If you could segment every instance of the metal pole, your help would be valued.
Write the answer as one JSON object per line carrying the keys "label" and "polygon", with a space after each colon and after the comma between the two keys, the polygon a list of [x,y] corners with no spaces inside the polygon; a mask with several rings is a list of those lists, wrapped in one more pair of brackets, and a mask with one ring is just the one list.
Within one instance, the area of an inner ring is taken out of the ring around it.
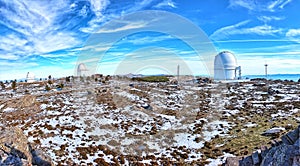
{"label": "metal pole", "polygon": [[266,80],[268,76],[267,75],[267,68],[268,64],[265,64],[265,74]]}
{"label": "metal pole", "polygon": [[178,64],[177,69],[177,81],[179,84],[179,74],[180,66]]}

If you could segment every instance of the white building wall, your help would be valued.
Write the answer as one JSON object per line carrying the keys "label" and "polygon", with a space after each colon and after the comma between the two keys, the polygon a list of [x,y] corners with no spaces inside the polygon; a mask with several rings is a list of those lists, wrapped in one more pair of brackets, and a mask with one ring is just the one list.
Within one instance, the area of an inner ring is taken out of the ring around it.
{"label": "white building wall", "polygon": [[235,56],[232,53],[228,52],[221,52],[215,57],[214,66],[214,79],[217,80],[231,80],[236,79],[235,76],[235,71],[237,67],[237,64]]}

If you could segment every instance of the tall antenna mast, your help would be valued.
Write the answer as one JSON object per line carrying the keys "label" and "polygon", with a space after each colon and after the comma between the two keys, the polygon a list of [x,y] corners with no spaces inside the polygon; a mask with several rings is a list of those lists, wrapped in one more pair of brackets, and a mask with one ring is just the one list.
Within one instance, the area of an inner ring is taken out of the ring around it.
{"label": "tall antenna mast", "polygon": [[179,76],[180,72],[179,74],[180,68],[179,64],[177,67],[177,81],[179,84]]}
{"label": "tall antenna mast", "polygon": [[268,75],[267,70],[268,64],[266,62],[264,66],[265,66],[265,76],[267,80]]}

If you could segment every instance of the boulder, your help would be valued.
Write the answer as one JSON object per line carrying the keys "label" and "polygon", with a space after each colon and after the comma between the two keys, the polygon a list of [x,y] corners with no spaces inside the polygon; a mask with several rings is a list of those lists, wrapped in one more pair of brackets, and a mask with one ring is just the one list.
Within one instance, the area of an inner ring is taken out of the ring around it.
{"label": "boulder", "polygon": [[[276,166],[289,166],[293,165],[293,162],[297,162],[297,158],[299,158],[300,154],[299,148],[296,146],[292,145],[288,145],[282,144],[281,146],[275,147],[267,154],[263,160],[261,164],[261,166],[267,166],[271,165]],[[271,151],[273,152],[271,153],[270,153]]]}
{"label": "boulder", "polygon": [[239,162],[241,158],[242,157],[228,157],[227,156],[226,161],[224,165],[225,166],[239,166],[240,165]]}
{"label": "boulder", "polygon": [[49,166],[53,165],[50,158],[45,155],[41,151],[32,149],[31,146],[28,141],[26,136],[24,135],[22,130],[16,127],[10,127],[6,128],[0,127],[0,165],[4,165],[25,166],[34,165],[45,166]]}
{"label": "boulder", "polygon": [[[32,156],[28,145],[28,141],[26,136],[24,135],[22,130],[18,128],[14,127],[9,127],[11,128],[3,128],[0,132],[0,151],[3,151],[2,156],[0,156],[1,161],[0,162],[1,164],[6,165],[4,164],[13,165],[25,165],[29,163],[32,163]],[[26,160],[26,162],[24,161],[22,160]]]}
{"label": "boulder", "polygon": [[[225,163],[222,165],[231,165],[229,164],[236,165],[239,161],[239,165],[244,166],[271,166],[269,165],[276,166],[299,166],[300,164],[300,143],[299,132],[300,126],[298,126],[298,128],[285,134],[285,135],[281,137],[282,141],[275,140],[271,141],[273,146],[268,149],[268,148],[264,146],[261,147],[261,151],[253,153],[251,156],[245,156],[244,158],[240,159],[240,157],[234,157],[227,159]],[[283,130],[285,129],[282,128],[273,128],[269,130],[268,130],[263,133],[263,135],[270,136],[268,135],[278,134]]]}
{"label": "boulder", "polygon": [[286,129],[282,128],[276,127],[277,128],[272,128],[268,130],[267,130],[261,134],[264,136],[278,136],[280,133],[281,132]]}

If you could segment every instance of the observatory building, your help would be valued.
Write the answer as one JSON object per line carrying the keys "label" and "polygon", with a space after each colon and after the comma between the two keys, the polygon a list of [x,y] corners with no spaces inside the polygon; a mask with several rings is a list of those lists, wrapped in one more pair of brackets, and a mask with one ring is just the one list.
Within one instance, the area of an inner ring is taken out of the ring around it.
{"label": "observatory building", "polygon": [[214,65],[214,79],[217,80],[232,80],[241,79],[241,67],[237,65],[237,61],[236,58],[233,53],[232,53],[228,51],[224,51],[215,56]]}
{"label": "observatory building", "polygon": [[30,82],[35,82],[35,75],[33,73],[27,72],[26,78],[27,82],[32,83]]}
{"label": "observatory building", "polygon": [[77,68],[77,76],[83,76],[86,74],[84,72],[89,70],[87,69],[85,64],[84,63],[80,63]]}

